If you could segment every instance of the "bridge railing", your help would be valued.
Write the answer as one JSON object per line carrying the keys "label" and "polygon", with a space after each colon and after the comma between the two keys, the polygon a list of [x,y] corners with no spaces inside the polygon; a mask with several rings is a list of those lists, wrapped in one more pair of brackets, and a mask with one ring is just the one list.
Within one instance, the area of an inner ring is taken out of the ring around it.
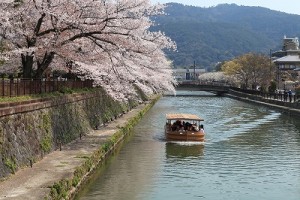
{"label": "bridge railing", "polygon": [[210,86],[211,85],[215,86],[230,87],[230,85],[226,83],[221,82],[209,81],[192,80],[188,81],[178,81],[179,86],[181,84],[189,85],[187,84],[194,85],[206,85]]}

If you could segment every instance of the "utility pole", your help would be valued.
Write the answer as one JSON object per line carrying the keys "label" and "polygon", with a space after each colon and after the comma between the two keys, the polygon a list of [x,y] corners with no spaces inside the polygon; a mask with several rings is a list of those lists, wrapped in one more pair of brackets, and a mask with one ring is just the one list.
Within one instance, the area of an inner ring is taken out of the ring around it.
{"label": "utility pole", "polygon": [[196,80],[196,74],[195,69],[196,65],[194,60],[194,80]]}

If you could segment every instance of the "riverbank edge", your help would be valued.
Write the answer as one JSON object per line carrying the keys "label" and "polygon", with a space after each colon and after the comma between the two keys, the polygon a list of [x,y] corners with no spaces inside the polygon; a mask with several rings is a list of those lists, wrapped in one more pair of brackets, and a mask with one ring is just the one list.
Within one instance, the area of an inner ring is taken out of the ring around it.
{"label": "riverbank edge", "polygon": [[[144,103],[137,111],[134,116],[128,119],[124,125],[119,127],[117,126],[118,130],[106,139],[104,143],[99,143],[99,148],[95,151],[88,157],[86,158],[85,162],[81,163],[81,165],[77,166],[73,173],[73,177],[59,180],[53,184],[50,188],[51,188],[50,193],[46,195],[44,199],[58,200],[59,199],[73,199],[83,184],[93,172],[96,168],[98,166],[106,159],[107,159],[111,152],[119,145],[121,141],[123,141],[125,137],[141,119],[153,106],[160,98],[162,96],[158,95],[149,100],[149,101]],[[123,117],[127,115],[125,113]]]}
{"label": "riverbank edge", "polygon": [[[235,91],[230,91],[229,93],[225,94],[225,96],[231,98],[242,101],[247,102],[253,103],[269,107],[280,111],[286,114],[298,116],[300,116],[300,109],[294,108],[289,106],[281,105],[277,105],[275,100],[266,99],[264,102],[264,99],[260,97],[260,99],[256,99],[259,97],[252,95],[243,93]],[[285,104],[293,104],[291,103],[285,102],[287,103]],[[278,102],[281,103],[283,102]]]}

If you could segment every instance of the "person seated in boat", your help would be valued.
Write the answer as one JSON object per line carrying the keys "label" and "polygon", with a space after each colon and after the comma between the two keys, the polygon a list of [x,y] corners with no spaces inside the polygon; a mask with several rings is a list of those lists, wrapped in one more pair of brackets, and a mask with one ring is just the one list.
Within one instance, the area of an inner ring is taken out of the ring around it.
{"label": "person seated in boat", "polygon": [[178,128],[177,127],[175,123],[174,122],[171,126],[171,130],[174,131]]}
{"label": "person seated in boat", "polygon": [[199,132],[204,134],[205,132],[204,133],[204,129],[203,125],[200,125],[199,128],[200,129]]}
{"label": "person seated in boat", "polygon": [[199,131],[199,129],[196,124],[192,124],[192,130],[195,131]]}
{"label": "person seated in boat", "polygon": [[177,121],[175,121],[172,125],[172,131],[176,131],[177,127]]}
{"label": "person seated in boat", "polygon": [[185,122],[184,126],[184,130],[191,130],[192,124],[188,122]]}
{"label": "person seated in boat", "polygon": [[183,126],[181,127],[180,127],[178,131],[183,132],[181,131],[185,131]]}
{"label": "person seated in boat", "polygon": [[203,134],[205,133],[203,128],[202,128],[198,131]]}
{"label": "person seated in boat", "polygon": [[177,131],[182,130],[180,129],[184,126],[183,125],[182,121],[178,120],[174,122],[174,124],[176,128]]}
{"label": "person seated in boat", "polygon": [[167,122],[166,122],[166,124],[167,130],[171,130],[171,126],[172,128],[171,123]]}

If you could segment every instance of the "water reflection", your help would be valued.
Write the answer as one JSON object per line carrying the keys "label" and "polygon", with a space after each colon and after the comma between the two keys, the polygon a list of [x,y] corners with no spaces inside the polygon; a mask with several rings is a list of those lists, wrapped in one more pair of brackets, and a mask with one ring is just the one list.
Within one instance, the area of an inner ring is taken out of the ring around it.
{"label": "water reflection", "polygon": [[145,193],[149,190],[148,186],[155,182],[155,179],[160,169],[161,158],[163,159],[164,152],[162,151],[164,143],[160,140],[156,140],[155,133],[153,129],[153,124],[150,124],[148,130],[145,130],[144,126],[141,126],[138,132],[140,134],[132,133],[127,137],[121,148],[117,148],[115,153],[101,166],[99,168],[93,176],[97,176],[87,183],[87,187],[78,194],[75,199],[86,200],[140,200],[140,198],[135,195],[141,192]]}
{"label": "water reflection", "polygon": [[191,143],[187,142],[167,142],[166,145],[166,157],[169,158],[177,158],[194,157],[201,158],[204,154],[204,144]]}

